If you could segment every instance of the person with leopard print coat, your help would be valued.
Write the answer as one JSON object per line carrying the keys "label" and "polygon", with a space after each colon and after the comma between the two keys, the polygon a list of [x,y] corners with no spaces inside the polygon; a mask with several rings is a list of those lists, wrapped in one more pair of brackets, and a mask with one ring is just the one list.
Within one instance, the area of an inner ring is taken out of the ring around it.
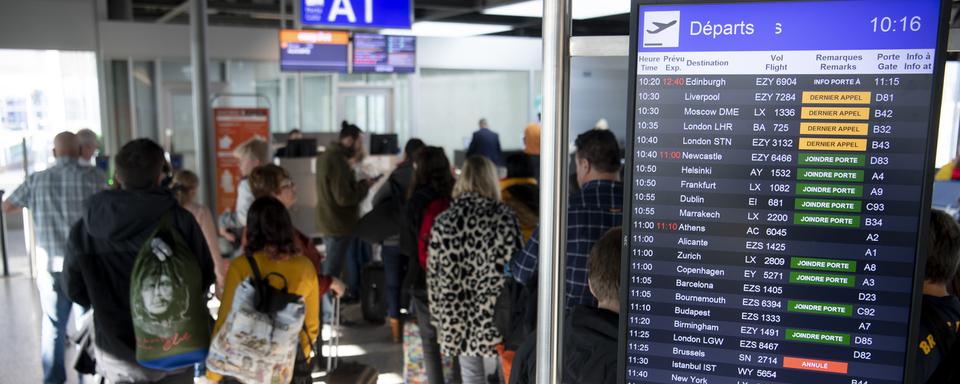
{"label": "person with leopard print coat", "polygon": [[496,374],[497,354],[496,346],[503,340],[494,323],[494,307],[503,285],[505,265],[513,254],[521,248],[521,236],[518,221],[512,209],[500,201],[500,194],[494,165],[486,158],[475,156],[467,159],[461,176],[454,187],[453,200],[447,210],[435,219],[430,236],[427,264],[427,283],[429,304],[438,333],[438,339],[443,355],[459,357],[462,383],[487,383],[487,377]]}

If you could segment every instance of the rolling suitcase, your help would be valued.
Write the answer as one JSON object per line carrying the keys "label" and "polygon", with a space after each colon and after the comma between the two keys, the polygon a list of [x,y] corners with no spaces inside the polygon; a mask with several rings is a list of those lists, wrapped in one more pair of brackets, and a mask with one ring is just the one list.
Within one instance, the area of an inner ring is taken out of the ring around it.
{"label": "rolling suitcase", "polygon": [[364,364],[356,363],[340,362],[339,354],[340,336],[340,299],[334,296],[333,305],[333,324],[331,328],[330,347],[328,350],[327,363],[327,374],[324,380],[327,384],[376,384],[379,376],[378,371],[374,368]]}
{"label": "rolling suitcase", "polygon": [[[403,327],[403,338],[404,360],[403,375],[405,384],[425,384],[429,383],[424,364],[423,347],[419,327],[415,321],[407,321]],[[444,383],[454,383],[454,369],[453,358],[446,356],[442,356]]]}
{"label": "rolling suitcase", "polygon": [[383,262],[372,262],[363,267],[361,278],[361,291],[360,296],[362,313],[364,320],[373,323],[380,324],[384,322],[386,317],[385,288],[385,272]]}

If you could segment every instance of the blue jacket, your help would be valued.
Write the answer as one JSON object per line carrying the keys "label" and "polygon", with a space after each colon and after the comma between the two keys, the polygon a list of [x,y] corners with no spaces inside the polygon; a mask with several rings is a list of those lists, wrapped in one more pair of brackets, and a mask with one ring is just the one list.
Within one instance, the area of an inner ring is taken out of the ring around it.
{"label": "blue jacket", "polygon": [[474,132],[468,149],[466,153],[467,157],[474,155],[478,155],[486,157],[497,165],[502,165],[502,159],[501,148],[498,134],[487,128],[482,128]]}

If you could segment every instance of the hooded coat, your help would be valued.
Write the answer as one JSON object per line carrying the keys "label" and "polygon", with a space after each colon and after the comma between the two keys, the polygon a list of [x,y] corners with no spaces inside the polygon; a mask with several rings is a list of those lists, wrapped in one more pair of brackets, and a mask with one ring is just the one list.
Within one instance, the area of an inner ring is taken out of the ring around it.
{"label": "hooded coat", "polygon": [[204,291],[195,293],[202,296],[209,294],[209,288],[215,281],[214,266],[201,228],[191,213],[180,206],[170,192],[157,187],[149,190],[137,191],[112,190],[100,192],[87,200],[83,218],[72,226],[64,267],[63,282],[67,296],[74,302],[86,308],[94,308],[95,340],[97,348],[113,356],[134,362],[136,347],[130,304],[131,275],[138,252],[159,224],[164,215],[170,213],[171,226],[178,229],[201,268]]}
{"label": "hooded coat", "polygon": [[[569,313],[564,323],[563,344],[563,384],[616,384],[618,365],[619,314],[607,310],[586,306],[575,306]],[[536,337],[529,337],[516,353],[510,380],[510,384],[535,384],[536,360],[535,348],[536,344]]]}
{"label": "hooded coat", "polygon": [[427,277],[430,310],[438,332],[438,340],[443,354],[454,356],[497,356],[495,346],[503,340],[494,323],[494,307],[503,285],[504,267],[511,255],[521,248],[521,236],[516,217],[511,209],[499,201],[468,193],[455,198],[448,209],[435,219],[430,238]]}

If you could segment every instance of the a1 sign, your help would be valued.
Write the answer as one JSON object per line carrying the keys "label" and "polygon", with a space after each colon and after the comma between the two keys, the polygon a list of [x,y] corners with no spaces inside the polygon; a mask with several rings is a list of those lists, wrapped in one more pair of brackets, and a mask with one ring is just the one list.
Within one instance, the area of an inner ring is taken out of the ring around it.
{"label": "a1 sign", "polygon": [[301,12],[303,24],[307,25],[351,27],[356,28],[384,28],[407,29],[411,27],[412,12],[411,7],[411,0],[302,0]]}

